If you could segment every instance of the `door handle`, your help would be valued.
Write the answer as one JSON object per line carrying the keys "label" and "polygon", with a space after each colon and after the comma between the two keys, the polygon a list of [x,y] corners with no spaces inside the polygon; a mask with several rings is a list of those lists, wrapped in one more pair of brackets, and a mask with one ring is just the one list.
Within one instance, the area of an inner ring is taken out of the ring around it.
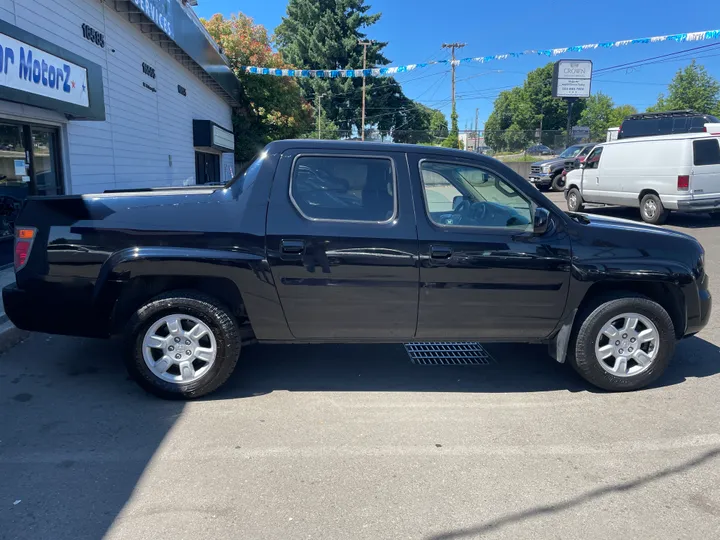
{"label": "door handle", "polygon": [[298,255],[303,253],[305,246],[305,242],[301,240],[287,240],[283,239],[280,243],[280,249],[281,253],[285,254]]}
{"label": "door handle", "polygon": [[449,259],[452,255],[452,249],[447,246],[438,246],[432,245],[434,246],[430,246],[430,254],[431,258],[436,259]]}

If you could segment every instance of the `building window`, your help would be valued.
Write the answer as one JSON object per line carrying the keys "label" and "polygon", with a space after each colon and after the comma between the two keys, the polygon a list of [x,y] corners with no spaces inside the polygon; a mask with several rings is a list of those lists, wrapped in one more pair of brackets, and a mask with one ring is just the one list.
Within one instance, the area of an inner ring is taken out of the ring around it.
{"label": "building window", "polygon": [[196,184],[217,184],[222,183],[220,171],[220,156],[216,154],[195,151]]}

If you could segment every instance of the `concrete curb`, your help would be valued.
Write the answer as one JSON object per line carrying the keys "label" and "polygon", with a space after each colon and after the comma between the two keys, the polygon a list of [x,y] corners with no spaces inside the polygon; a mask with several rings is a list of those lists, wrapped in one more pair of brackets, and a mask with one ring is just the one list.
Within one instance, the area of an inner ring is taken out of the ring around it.
{"label": "concrete curb", "polygon": [[12,324],[3,313],[1,317],[5,320],[0,325],[0,354],[5,352],[16,345],[29,337],[30,332],[19,329]]}

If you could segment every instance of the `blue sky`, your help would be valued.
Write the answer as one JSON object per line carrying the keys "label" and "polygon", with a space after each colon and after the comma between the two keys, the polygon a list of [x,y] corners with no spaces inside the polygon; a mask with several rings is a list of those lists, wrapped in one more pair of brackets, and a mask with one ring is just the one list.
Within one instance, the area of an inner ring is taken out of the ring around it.
{"label": "blue sky", "polygon": [[[522,0],[499,2],[440,2],[436,0],[368,0],[373,12],[382,12],[381,20],[368,30],[369,38],[389,42],[384,52],[394,65],[402,65],[449,57],[440,47],[443,42],[458,41],[468,44],[458,55],[472,57],[521,51],[527,49],[544,49],[720,28],[720,3],[715,0],[696,0],[692,5],[664,0],[604,0],[585,7],[580,2],[564,5],[573,7],[545,9],[553,3]],[[458,110],[461,130],[474,125],[475,109],[479,109],[480,128],[492,110],[493,100],[502,89],[521,84],[528,72],[549,62],[546,57],[534,56],[482,64],[461,65],[457,72]],[[668,58],[651,65],[599,75],[593,81],[593,91],[601,91],[611,96],[617,104],[631,104],[641,110],[654,103],[678,69],[689,63],[693,56],[678,59]],[[436,66],[397,76],[407,96],[444,111],[449,118],[451,85],[447,67]],[[591,59],[596,70],[718,42],[666,43],[633,45],[621,48],[596,50],[562,57]],[[227,15],[241,11],[271,31],[282,21],[288,0],[266,0],[251,2],[232,0],[200,0],[195,12],[203,18],[219,12]],[[720,46],[692,53],[716,78],[720,79]]]}

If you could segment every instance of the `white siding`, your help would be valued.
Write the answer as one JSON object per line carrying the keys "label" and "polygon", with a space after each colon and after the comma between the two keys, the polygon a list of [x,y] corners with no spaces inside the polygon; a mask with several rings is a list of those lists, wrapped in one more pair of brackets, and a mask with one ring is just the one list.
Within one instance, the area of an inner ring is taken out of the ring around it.
{"label": "white siding", "polygon": [[[192,119],[211,120],[228,129],[232,128],[230,106],[110,6],[94,0],[0,0],[0,19],[14,13],[15,25],[102,66],[107,121],[71,121],[67,123],[66,175],[70,178],[68,193],[88,193],[114,188],[149,187],[194,182],[195,166],[192,127]],[[84,22],[105,35],[105,49],[100,48],[83,38],[81,28]],[[143,74],[143,61],[156,69],[156,80]],[[178,84],[187,89],[187,97],[178,93]],[[158,91],[153,92],[142,86],[144,81]]]}
{"label": "white siding", "polygon": [[11,24],[15,24],[14,5],[14,0],[0,0],[0,19]]}

